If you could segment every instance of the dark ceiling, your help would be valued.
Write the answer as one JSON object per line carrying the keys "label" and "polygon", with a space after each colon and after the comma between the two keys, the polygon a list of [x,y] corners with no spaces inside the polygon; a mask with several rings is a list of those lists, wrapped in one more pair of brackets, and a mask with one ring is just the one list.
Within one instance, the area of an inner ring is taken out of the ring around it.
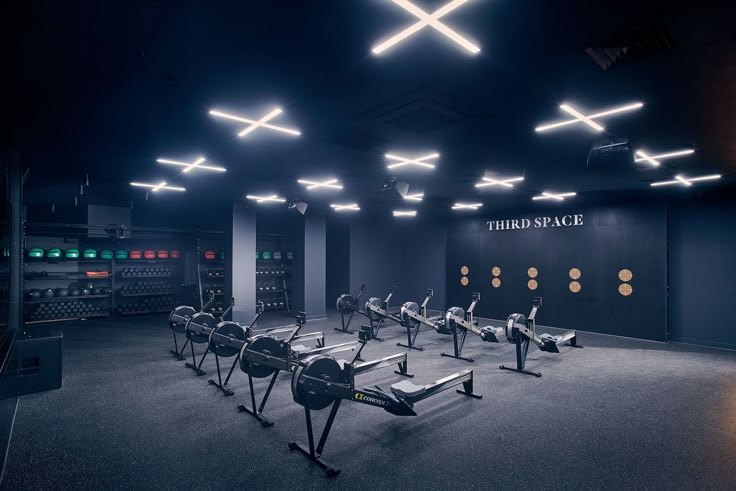
{"label": "dark ceiling", "polygon": [[[577,191],[581,197],[613,192],[666,194],[688,192],[682,189],[650,189],[648,183],[681,172],[689,176],[721,172],[726,178],[701,188],[729,186],[736,166],[736,28],[734,7],[706,2],[565,0],[470,0],[442,20],[478,44],[483,51],[473,56],[428,27],[378,57],[371,54],[371,46],[417,20],[389,0],[251,1],[156,1],[112,2],[19,2],[5,6],[4,29],[10,51],[8,101],[11,145],[19,148],[24,164],[31,168],[26,193],[29,203],[72,203],[87,173],[90,181],[81,202],[123,205],[145,199],[145,191],[129,187],[129,181],[162,181],[189,189],[183,196],[158,192],[150,200],[196,203],[243,199],[244,194],[272,191],[288,198],[302,198],[319,207],[331,202],[357,201],[365,209],[379,210],[397,205],[382,198],[380,188],[387,176],[396,175],[444,209],[456,200],[520,205],[542,190]],[[589,112],[642,100],[642,110],[606,119],[602,136],[580,125],[538,135],[533,129],[540,123],[569,118],[557,108],[565,100]],[[628,151],[589,161],[589,150],[599,141],[628,140],[632,148],[645,147],[657,151],[693,147],[695,156],[667,161],[667,168],[653,169],[632,162]],[[301,129],[297,138],[261,129],[242,139],[235,135],[244,126],[211,117],[207,111],[214,108],[256,119],[278,105],[285,111],[271,122]],[[441,155],[436,171],[390,172],[383,156],[388,151],[413,155],[437,150]],[[199,154],[229,170],[225,174],[195,173],[183,175],[154,161],[158,156],[190,161]],[[526,180],[515,190],[478,192],[473,185],[486,171],[512,175],[525,174]],[[309,193],[295,180],[335,176],[344,183],[344,191]],[[413,0],[421,8],[433,12],[448,0]]]}

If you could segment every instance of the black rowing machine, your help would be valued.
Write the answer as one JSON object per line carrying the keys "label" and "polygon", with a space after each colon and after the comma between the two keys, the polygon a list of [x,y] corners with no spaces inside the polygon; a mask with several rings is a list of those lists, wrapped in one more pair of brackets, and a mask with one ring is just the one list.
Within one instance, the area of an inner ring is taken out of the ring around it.
{"label": "black rowing machine", "polygon": [[505,335],[505,331],[504,327],[487,326],[479,327],[477,320],[474,316],[474,310],[480,299],[480,292],[473,293],[471,304],[466,312],[460,307],[453,307],[448,310],[445,315],[444,323],[441,329],[446,333],[452,334],[453,338],[453,354],[442,352],[441,355],[473,362],[474,358],[463,357],[462,352],[468,331],[480,337],[483,341],[497,343],[504,339]]}

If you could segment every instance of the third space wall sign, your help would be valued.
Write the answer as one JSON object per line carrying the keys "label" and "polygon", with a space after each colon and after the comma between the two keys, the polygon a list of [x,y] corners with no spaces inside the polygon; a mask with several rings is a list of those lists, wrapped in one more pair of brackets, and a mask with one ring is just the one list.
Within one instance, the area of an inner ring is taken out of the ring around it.
{"label": "third space wall sign", "polygon": [[[536,320],[542,325],[658,340],[666,340],[666,210],[662,207],[604,207],[531,215],[490,217],[460,220],[448,226],[447,249],[448,306],[468,307],[474,292],[481,292],[481,300],[476,311],[483,317],[502,319],[515,312],[529,314],[532,296],[543,296],[544,302]],[[636,284],[633,288],[632,275]]]}

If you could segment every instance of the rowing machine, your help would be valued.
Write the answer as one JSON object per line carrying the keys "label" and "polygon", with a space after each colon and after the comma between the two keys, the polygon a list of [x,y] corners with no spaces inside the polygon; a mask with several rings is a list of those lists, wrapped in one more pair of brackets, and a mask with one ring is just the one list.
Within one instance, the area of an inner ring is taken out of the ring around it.
{"label": "rowing machine", "polygon": [[[449,331],[453,337],[453,346],[454,350],[453,354],[442,352],[441,355],[461,359],[466,361],[473,362],[474,358],[463,357],[462,352],[465,340],[468,332],[478,335],[483,341],[498,343],[504,338],[505,330],[503,327],[486,326],[479,327],[477,321],[474,316],[474,310],[477,304],[480,300],[480,292],[473,293],[471,304],[466,312],[461,307],[451,307],[446,313],[444,321],[444,328],[445,332]],[[457,334],[461,331],[460,335]]]}
{"label": "rowing machine", "polygon": [[[355,332],[348,330],[354,313],[365,315],[364,311],[360,310],[359,304],[359,300],[366,290],[366,285],[362,284],[358,296],[353,296],[348,293],[340,296],[337,301],[336,307],[341,316],[342,328],[334,328],[335,331],[341,332],[349,334],[353,334]],[[347,323],[345,318],[347,315]]]}
{"label": "rowing machine", "polygon": [[[174,349],[169,351],[177,360],[181,361],[185,359],[184,352],[189,341],[188,337],[180,351],[178,345],[177,333],[184,334],[186,333],[186,324],[192,316],[198,313],[197,310],[190,306],[183,305],[175,308],[171,313],[169,317],[169,326],[172,330],[174,341]],[[207,312],[216,298],[213,292],[210,297],[210,301],[204,306],[200,312]]]}
{"label": "rowing machine", "polygon": [[384,301],[377,297],[372,297],[365,303],[365,314],[369,321],[369,331],[370,339],[374,339],[380,341],[384,339],[377,337],[383,322],[387,319],[395,322],[401,326],[401,321],[400,317],[393,313],[389,312],[389,303],[396,290],[396,286],[392,286],[387,296]]}
{"label": "rowing machine", "polygon": [[[220,315],[219,319],[212,314],[207,312],[200,312],[193,315],[185,324],[185,332],[191,349],[192,363],[186,362],[185,366],[195,371],[198,376],[206,375],[205,371],[200,368],[210,350],[209,341],[210,335],[217,326],[219,320],[230,312],[234,305],[234,298],[231,298],[230,306]],[[194,344],[207,344],[207,348],[201,357],[199,363],[197,363]]]}
{"label": "rowing machine", "polygon": [[400,313],[401,325],[405,327],[407,331],[407,340],[406,344],[400,343],[396,345],[420,351],[424,351],[423,347],[415,345],[416,338],[422,325],[428,326],[438,332],[438,323],[441,319],[441,316],[431,317],[427,317],[427,305],[429,301],[433,296],[433,289],[427,289],[425,299],[420,306],[415,302],[407,302],[402,305]]}
{"label": "rowing machine", "polygon": [[[332,357],[321,354],[307,356],[293,373],[291,385],[294,401],[304,407],[307,428],[308,446],[295,442],[289,443],[289,449],[298,451],[321,467],[330,478],[336,476],[341,472],[322,458],[322,453],[331,428],[342,400],[349,400],[381,408],[390,413],[399,416],[416,416],[413,404],[462,383],[464,390],[457,390],[458,393],[477,398],[483,397],[473,392],[473,370],[463,370],[426,385],[416,385],[406,380],[391,385],[390,393],[378,388],[355,388],[354,376],[358,366],[351,364],[341,364]],[[324,409],[331,405],[332,407],[316,447],[315,446],[311,417],[311,411]],[[367,330],[361,329],[360,338],[364,344],[370,336]]]}
{"label": "rowing machine", "polygon": [[542,304],[542,297],[532,297],[532,309],[528,317],[518,313],[512,314],[508,317],[505,329],[505,332],[508,342],[516,345],[516,369],[501,364],[498,368],[541,377],[542,373],[524,370],[530,342],[538,346],[541,351],[559,353],[559,345],[565,344],[572,347],[583,348],[583,346],[577,344],[576,331],[572,330],[556,336],[548,334],[536,335],[536,315]]}

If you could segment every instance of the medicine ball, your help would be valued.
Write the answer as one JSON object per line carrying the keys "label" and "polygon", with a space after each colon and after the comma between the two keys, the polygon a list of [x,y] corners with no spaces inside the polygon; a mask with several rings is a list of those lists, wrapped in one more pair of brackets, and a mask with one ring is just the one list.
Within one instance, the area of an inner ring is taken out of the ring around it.
{"label": "medicine ball", "polygon": [[28,250],[28,257],[34,259],[44,258],[44,250],[40,248],[36,247],[35,247]]}
{"label": "medicine ball", "polygon": [[273,254],[273,259],[276,260],[281,260],[282,258],[282,253],[279,251],[274,251]]}
{"label": "medicine ball", "polygon": [[28,292],[30,298],[41,298],[42,296],[42,291],[39,289],[32,289]]}
{"label": "medicine ball", "polygon": [[71,296],[80,296],[80,289],[77,287],[70,287],[68,290],[68,295]]}
{"label": "medicine ball", "polygon": [[125,250],[119,249],[115,251],[115,259],[122,260],[120,259],[124,260],[129,258],[128,252]]}
{"label": "medicine ball", "polygon": [[101,295],[102,293],[102,292],[101,288],[95,287],[90,290],[92,295]]}
{"label": "medicine ball", "polygon": [[94,249],[85,249],[83,253],[83,257],[87,259],[95,259],[97,256],[97,251]]}
{"label": "medicine ball", "polygon": [[156,252],[153,250],[149,249],[144,251],[143,255],[145,259],[155,259],[156,257]]}
{"label": "medicine ball", "polygon": [[175,249],[170,252],[170,258],[175,259],[177,259],[181,257],[181,251]]}
{"label": "medicine ball", "polygon": [[42,291],[42,297],[47,298],[54,297],[55,293],[53,289],[49,288]]}
{"label": "medicine ball", "polygon": [[157,258],[162,259],[168,259],[169,257],[169,251],[165,250],[158,250],[156,254]]}
{"label": "medicine ball", "polygon": [[70,294],[69,293],[68,289],[64,288],[57,288],[55,291],[55,296],[60,297],[66,297]]}
{"label": "medicine ball", "polygon": [[88,288],[85,287],[80,290],[80,295],[84,296],[85,295],[89,295],[91,292],[89,288]]}
{"label": "medicine ball", "polygon": [[102,287],[103,293],[104,294],[111,294],[112,292],[112,288],[110,287],[104,287],[103,289]]}
{"label": "medicine ball", "polygon": [[100,251],[99,255],[101,259],[107,260],[111,260],[113,257],[113,251],[106,249],[104,249]]}
{"label": "medicine ball", "polygon": [[47,250],[46,256],[51,259],[57,259],[61,257],[61,249],[57,248],[51,248]]}
{"label": "medicine ball", "polygon": [[256,251],[256,260],[259,260],[260,259],[260,255],[259,251]]}
{"label": "medicine ball", "polygon": [[140,250],[134,249],[132,250],[131,250],[129,255],[130,259],[140,259],[143,257],[143,253]]}
{"label": "medicine ball", "polygon": [[94,283],[90,282],[87,282],[82,284],[82,287],[91,290],[93,287],[94,289]]}
{"label": "medicine ball", "polygon": [[272,252],[267,250],[265,250],[262,252],[262,256],[264,260],[271,260],[272,258]]}
{"label": "medicine ball", "polygon": [[222,250],[219,252],[219,256],[220,260],[224,261],[225,259],[225,252],[226,251]]}
{"label": "medicine ball", "polygon": [[75,259],[79,258],[79,249],[75,248],[71,248],[66,250],[64,254],[65,258],[70,259]]}
{"label": "medicine ball", "polygon": [[2,256],[5,257],[9,257],[10,255],[10,249],[7,247],[3,247],[2,250]]}
{"label": "medicine ball", "polygon": [[204,258],[208,260],[215,260],[216,258],[216,254],[214,250],[205,250],[204,253]]}
{"label": "medicine ball", "polygon": [[293,252],[290,251],[286,253],[286,258],[289,260],[293,260]]}

